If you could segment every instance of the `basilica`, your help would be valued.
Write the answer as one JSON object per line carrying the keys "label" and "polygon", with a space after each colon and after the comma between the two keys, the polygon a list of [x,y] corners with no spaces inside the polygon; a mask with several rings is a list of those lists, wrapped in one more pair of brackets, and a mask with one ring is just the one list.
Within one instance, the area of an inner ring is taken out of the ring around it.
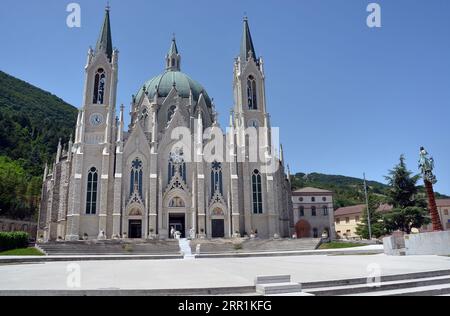
{"label": "basilica", "polygon": [[[106,9],[104,21],[95,49],[89,49],[87,56],[83,103],[79,111],[74,135],[68,144],[58,144],[55,162],[45,168],[38,227],[38,239],[45,241],[64,241],[111,239],[167,239],[173,237],[173,231],[178,231],[183,237],[202,238],[228,238],[256,234],[261,238],[290,237],[294,227],[292,216],[291,193],[289,179],[285,172],[282,149],[273,143],[270,119],[266,105],[264,61],[257,56],[246,17],[243,22],[243,31],[240,53],[232,64],[234,103],[228,126],[224,129],[219,125],[214,103],[202,85],[182,72],[182,56],[174,37],[165,59],[161,58],[163,72],[144,83],[132,97],[129,126],[125,127],[125,106],[116,109],[119,60],[119,51],[113,48],[110,19],[110,10]],[[216,155],[213,160],[204,150],[208,145],[206,134],[215,132],[223,146],[223,159]],[[189,139],[182,141],[172,135],[179,128],[189,131]],[[253,159],[250,148],[256,144],[257,152],[264,151],[264,159]],[[256,141],[249,138],[249,127],[258,130]]]}

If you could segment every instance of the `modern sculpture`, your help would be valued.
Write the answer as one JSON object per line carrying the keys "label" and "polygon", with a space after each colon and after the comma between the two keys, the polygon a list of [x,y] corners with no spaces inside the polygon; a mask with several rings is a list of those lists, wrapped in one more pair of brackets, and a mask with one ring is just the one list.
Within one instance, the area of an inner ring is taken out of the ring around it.
{"label": "modern sculpture", "polygon": [[426,191],[428,196],[429,206],[429,211],[431,216],[433,227],[433,231],[443,231],[442,223],[441,222],[436,203],[434,191],[433,186],[437,181],[435,175],[433,174],[434,164],[434,158],[430,157],[424,147],[421,147],[420,152],[419,168],[420,168],[422,176],[424,180]]}

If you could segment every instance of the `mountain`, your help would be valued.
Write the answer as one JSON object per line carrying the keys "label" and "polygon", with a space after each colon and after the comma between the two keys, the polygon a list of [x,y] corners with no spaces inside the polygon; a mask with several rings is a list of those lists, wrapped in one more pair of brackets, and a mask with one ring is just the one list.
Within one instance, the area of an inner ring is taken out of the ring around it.
{"label": "mountain", "polygon": [[[317,173],[312,173],[308,174],[302,173],[298,173],[291,178],[293,190],[305,187],[314,187],[333,191],[335,193],[334,200],[335,208],[356,205],[365,203],[365,199],[363,179],[338,175],[329,175]],[[377,195],[381,201],[386,201],[387,193],[389,189],[389,185],[374,181],[367,181],[368,190],[369,194]],[[436,198],[448,198],[447,196],[437,193],[436,194]],[[420,187],[420,192],[424,194],[424,188]]]}
{"label": "mountain", "polygon": [[49,93],[0,71],[0,216],[5,215],[13,217],[25,217],[34,214],[40,191],[40,185],[42,181],[43,169],[45,162],[51,162],[54,158],[59,138],[66,144],[76,125],[77,109],[55,96]]}

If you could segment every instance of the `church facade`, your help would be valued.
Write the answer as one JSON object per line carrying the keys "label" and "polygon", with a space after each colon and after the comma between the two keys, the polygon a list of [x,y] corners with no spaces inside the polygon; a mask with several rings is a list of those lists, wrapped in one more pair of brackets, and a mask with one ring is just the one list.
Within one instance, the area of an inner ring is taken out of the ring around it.
{"label": "church facade", "polygon": [[[229,238],[257,233],[260,238],[289,237],[293,231],[292,205],[289,179],[285,172],[282,150],[275,150],[270,127],[270,117],[266,108],[264,62],[256,55],[247,19],[245,19],[240,54],[234,61],[234,107],[231,113],[229,126],[225,133],[218,123],[214,103],[202,86],[181,71],[181,56],[174,37],[165,59],[165,69],[163,73],[146,82],[133,97],[130,110],[130,124],[126,131],[124,124],[125,107],[121,106],[116,117],[116,96],[118,80],[119,51],[113,48],[110,21],[110,12],[107,8],[101,32],[95,49],[89,49],[85,71],[85,82],[83,103],[78,115],[75,136],[68,144],[58,144],[55,163],[45,169],[37,237],[42,241],[93,239],[165,239],[171,237],[171,231],[179,231],[183,237]],[[214,135],[218,146],[207,155],[207,135]],[[254,144],[265,159],[252,159],[251,148]],[[179,129],[190,132],[182,141],[174,136]],[[259,132],[254,140],[250,138],[249,127]],[[222,158],[216,152],[223,152]]]}

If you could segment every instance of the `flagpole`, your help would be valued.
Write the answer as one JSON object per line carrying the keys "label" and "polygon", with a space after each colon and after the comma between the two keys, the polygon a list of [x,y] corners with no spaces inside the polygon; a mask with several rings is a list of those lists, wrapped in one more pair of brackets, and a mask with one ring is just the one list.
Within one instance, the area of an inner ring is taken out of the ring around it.
{"label": "flagpole", "polygon": [[368,193],[367,189],[366,178],[365,173],[363,173],[364,183],[365,196],[367,212],[367,216],[369,235],[369,240],[372,240],[372,234],[371,223],[369,206]]}

